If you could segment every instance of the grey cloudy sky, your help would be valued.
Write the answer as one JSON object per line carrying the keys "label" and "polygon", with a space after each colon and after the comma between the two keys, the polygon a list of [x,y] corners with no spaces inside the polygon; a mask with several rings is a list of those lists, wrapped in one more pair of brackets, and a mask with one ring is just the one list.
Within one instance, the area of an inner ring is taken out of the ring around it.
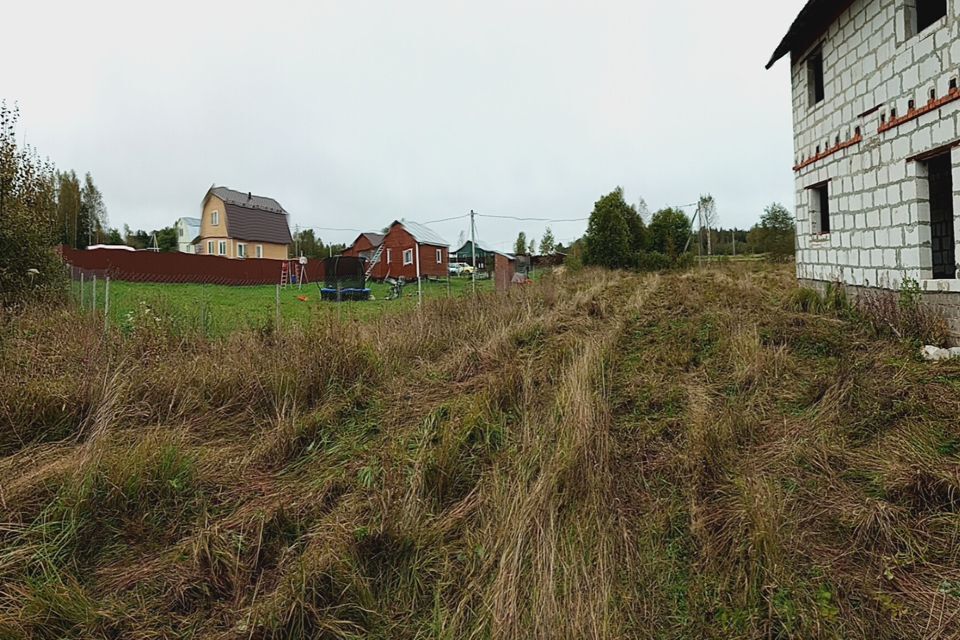
{"label": "grey cloudy sky", "polygon": [[[278,198],[300,226],[378,229],[400,216],[425,222],[469,212],[564,219],[588,216],[595,199],[621,184],[632,202],[643,196],[651,208],[691,202],[703,191],[715,195],[722,225],[750,226],[769,202],[779,199],[792,209],[792,148],[788,65],[782,62],[769,73],[762,66],[804,1],[709,0],[477,1],[194,2],[15,2],[2,10],[0,96],[21,106],[21,134],[59,167],[92,172],[105,197],[111,224],[154,229],[200,211],[201,198],[212,183]],[[479,236],[506,249],[521,229],[539,238],[545,224],[480,218]],[[558,238],[567,242],[583,233],[585,222],[552,224]],[[453,244],[466,223],[454,221],[434,225]],[[324,240],[348,241],[354,233],[319,231]]]}

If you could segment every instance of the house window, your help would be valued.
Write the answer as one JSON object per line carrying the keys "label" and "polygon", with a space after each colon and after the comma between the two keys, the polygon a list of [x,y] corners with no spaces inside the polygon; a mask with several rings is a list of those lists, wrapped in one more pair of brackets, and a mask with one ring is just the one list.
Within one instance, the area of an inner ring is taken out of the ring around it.
{"label": "house window", "polygon": [[214,254],[214,240],[213,242],[212,240],[207,242],[207,252],[210,256]]}
{"label": "house window", "polygon": [[441,264],[442,262],[442,249],[436,249],[436,260],[437,264]]}
{"label": "house window", "polygon": [[829,193],[829,183],[824,183],[809,188],[809,209],[811,213],[812,230],[814,234],[830,234],[830,226]]}
{"label": "house window", "polygon": [[237,254],[239,258],[245,258],[246,256],[246,244],[242,243],[238,243],[237,248]]}
{"label": "house window", "polygon": [[403,251],[402,258],[403,256],[403,265],[408,265],[413,264],[413,249],[408,249]]}
{"label": "house window", "polygon": [[256,257],[259,258],[263,258],[263,245],[258,244],[257,246],[256,244]]}
{"label": "house window", "polygon": [[211,224],[214,225],[219,225],[219,212],[215,209],[211,214]]}
{"label": "house window", "polygon": [[227,242],[224,240],[220,240],[218,244],[218,255],[226,255],[227,249]]}
{"label": "house window", "polygon": [[907,4],[905,15],[907,36],[911,37],[922,32],[935,24],[947,15],[947,0],[915,0],[915,2]]}
{"label": "house window", "polygon": [[179,236],[181,239],[184,235],[184,229],[185,228],[181,227],[178,230]]}
{"label": "house window", "polygon": [[808,90],[809,92],[809,106],[812,107],[823,101],[825,96],[824,69],[823,56],[822,51],[817,51],[810,56],[807,60]]}
{"label": "house window", "polygon": [[391,262],[391,249],[387,248],[386,251],[386,262],[389,263]]}

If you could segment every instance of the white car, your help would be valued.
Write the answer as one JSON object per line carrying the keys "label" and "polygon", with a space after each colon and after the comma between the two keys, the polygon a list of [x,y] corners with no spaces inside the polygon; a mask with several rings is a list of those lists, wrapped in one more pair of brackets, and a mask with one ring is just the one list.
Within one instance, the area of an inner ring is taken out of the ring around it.
{"label": "white car", "polygon": [[464,275],[469,275],[473,273],[473,267],[466,263],[459,262],[449,263],[448,273],[455,276]]}

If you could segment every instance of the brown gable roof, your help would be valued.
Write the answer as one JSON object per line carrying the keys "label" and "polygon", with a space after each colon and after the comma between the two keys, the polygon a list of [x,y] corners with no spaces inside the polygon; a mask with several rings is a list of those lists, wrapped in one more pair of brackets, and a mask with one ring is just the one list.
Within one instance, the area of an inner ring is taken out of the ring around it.
{"label": "brown gable roof", "polygon": [[227,187],[212,187],[207,194],[212,194],[223,200],[225,204],[232,204],[252,209],[257,209],[279,213],[287,213],[279,203],[275,199],[261,196],[254,195],[248,192],[242,192],[231,189]]}
{"label": "brown gable roof", "polygon": [[853,0],[809,0],[803,8],[774,52],[766,66],[768,70],[781,58],[789,53],[798,53],[805,50],[830,27],[849,6],[853,4]]}
{"label": "brown gable roof", "polygon": [[371,243],[374,248],[382,244],[385,235],[383,234],[372,232],[365,232],[360,234],[368,239],[367,240]]}
{"label": "brown gable roof", "polygon": [[229,237],[241,240],[282,244],[290,244],[292,240],[286,213],[279,213],[225,203],[227,233]]}

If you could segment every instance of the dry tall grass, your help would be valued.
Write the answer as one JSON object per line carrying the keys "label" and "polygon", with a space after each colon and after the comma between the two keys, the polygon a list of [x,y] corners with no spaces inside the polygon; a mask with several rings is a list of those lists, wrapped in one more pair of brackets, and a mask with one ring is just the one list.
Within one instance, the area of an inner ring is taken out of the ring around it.
{"label": "dry tall grass", "polygon": [[0,350],[0,638],[276,638],[943,637],[960,633],[954,612],[960,592],[960,566],[955,559],[960,458],[960,364],[920,364],[904,344],[883,340],[852,320],[787,309],[792,279],[785,269],[733,266],[720,270],[644,277],[608,272],[561,274],[507,296],[431,301],[418,313],[359,324],[320,320],[281,332],[246,330],[213,342],[154,319],[124,338],[69,310],[43,309],[3,321]]}

